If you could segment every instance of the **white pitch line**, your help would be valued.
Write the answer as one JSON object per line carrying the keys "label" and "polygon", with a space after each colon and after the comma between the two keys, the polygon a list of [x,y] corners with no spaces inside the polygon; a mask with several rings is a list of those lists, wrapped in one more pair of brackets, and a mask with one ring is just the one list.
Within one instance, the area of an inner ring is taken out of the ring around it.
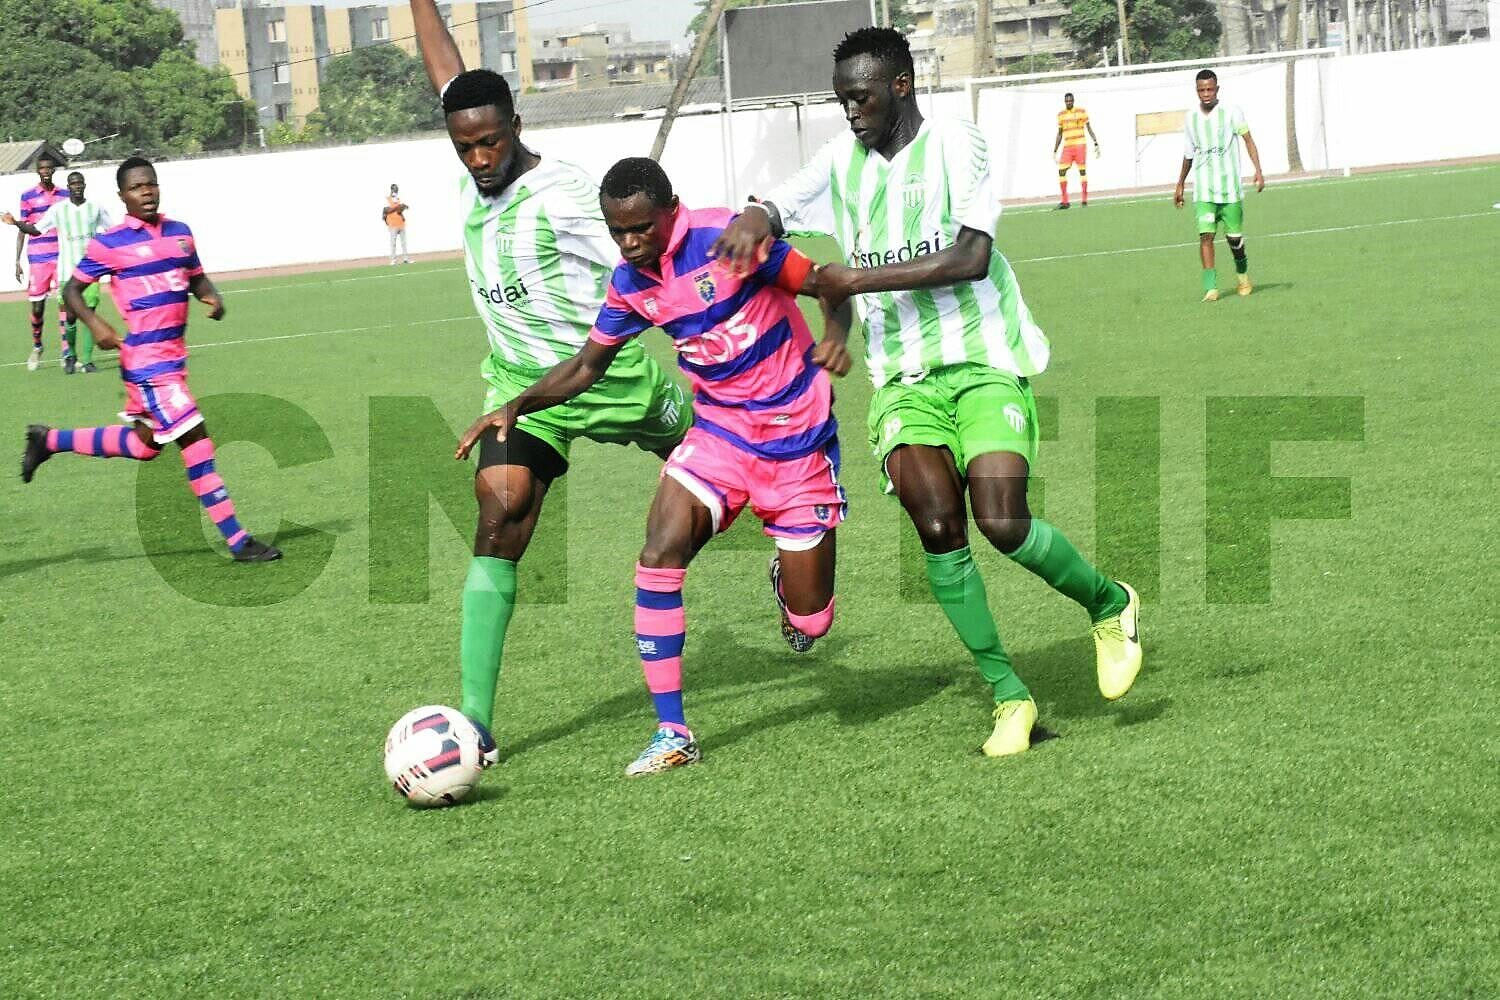
{"label": "white pitch line", "polygon": [[[353,328],[345,328],[330,330],[312,331],[283,335],[218,342],[197,343],[190,345],[191,352],[217,347],[255,344],[328,335],[396,329],[433,324],[470,320],[478,321],[477,314],[455,317],[451,317],[397,324],[385,324]],[[8,368],[24,366],[29,362],[20,362],[0,363],[0,368]],[[49,362],[44,362],[44,367],[56,367],[55,360],[49,358]]]}
{"label": "white pitch line", "polygon": [[[1334,233],[1403,225],[1496,216],[1494,211],[1487,211],[1434,217],[1396,220],[1294,231],[1262,234],[1246,233],[1249,239],[1268,239]],[[1011,260],[1013,264],[1061,261],[1126,253],[1138,253],[1170,249],[1179,249],[1199,246],[1197,241],[1129,248],[1123,248]]]}
{"label": "white pitch line", "polygon": [[[224,294],[240,294],[297,288],[313,288],[331,284],[421,276],[430,274],[463,270],[459,267],[426,268],[422,270],[359,276],[338,279],[312,280],[246,288],[226,288]],[[255,280],[253,279],[234,279],[238,280]]]}

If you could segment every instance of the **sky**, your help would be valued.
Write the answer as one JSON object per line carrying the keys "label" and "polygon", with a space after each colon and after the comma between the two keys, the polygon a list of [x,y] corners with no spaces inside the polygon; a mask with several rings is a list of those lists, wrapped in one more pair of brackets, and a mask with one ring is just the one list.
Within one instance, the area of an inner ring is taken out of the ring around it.
{"label": "sky", "polygon": [[[692,42],[684,34],[687,25],[697,10],[696,0],[517,0],[526,4],[530,26],[534,28],[574,25],[594,21],[629,23],[634,40],[670,40],[686,50]],[[323,0],[324,5],[335,7],[365,6],[375,0]]]}

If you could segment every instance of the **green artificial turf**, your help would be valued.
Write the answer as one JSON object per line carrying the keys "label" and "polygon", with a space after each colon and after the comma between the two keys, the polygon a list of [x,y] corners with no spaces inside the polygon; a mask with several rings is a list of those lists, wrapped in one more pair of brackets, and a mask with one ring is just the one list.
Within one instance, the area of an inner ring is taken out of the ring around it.
{"label": "green artificial turf", "polygon": [[[455,436],[477,413],[484,339],[457,263],[226,283],[228,319],[192,318],[192,376],[243,524],[287,551],[282,564],[234,566],[188,492],[175,450],[149,466],[60,455],[23,487],[10,463],[0,484],[0,878],[8,924],[0,944],[0,995],[22,997],[1491,997],[1500,992],[1496,639],[1496,398],[1500,166],[1283,185],[1249,197],[1245,218],[1255,295],[1233,296],[1230,257],[1220,242],[1221,302],[1200,304],[1193,219],[1163,197],[1006,213],[999,238],[1055,351],[1038,385],[1046,427],[1034,496],[1050,521],[1144,595],[1145,672],[1126,700],[1099,699],[1084,613],[974,537],[1001,632],[1053,738],[1008,761],[978,755],[990,725],[987,692],[926,590],[918,550],[894,500],[880,495],[863,428],[869,386],[861,366],[837,388],[851,520],[839,532],[838,622],[806,658],[784,648],[764,575],[770,548],[746,515],[687,575],[686,706],[706,759],[685,771],[628,782],[623,772],[654,723],[634,652],[632,573],[658,463],[640,452],[582,443],[523,569],[495,721],[504,760],[472,804],[433,813],[406,808],[383,780],[379,754],[388,725],[416,704],[457,701],[458,609],[474,515],[466,467],[450,459]],[[111,355],[98,376],[26,371],[24,305],[1,305],[0,428],[14,464],[26,422],[78,428],[113,422],[122,395]]]}

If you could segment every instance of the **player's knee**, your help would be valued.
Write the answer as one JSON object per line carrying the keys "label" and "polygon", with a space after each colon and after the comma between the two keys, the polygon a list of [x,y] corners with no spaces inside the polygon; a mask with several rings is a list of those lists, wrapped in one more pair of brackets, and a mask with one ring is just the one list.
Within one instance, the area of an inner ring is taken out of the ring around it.
{"label": "player's knee", "polygon": [[913,522],[925,551],[939,553],[954,551],[967,544],[967,529],[964,516],[959,514],[934,513],[912,517]]}
{"label": "player's knee", "polygon": [[976,516],[976,523],[984,537],[1003,554],[1017,551],[1026,541],[1031,529],[1031,517],[1028,511],[1023,510],[1016,512],[1009,512],[998,515]]}
{"label": "player's knee", "polygon": [[673,539],[648,537],[639,557],[639,565],[649,569],[684,569],[689,561],[689,552],[687,546]]}

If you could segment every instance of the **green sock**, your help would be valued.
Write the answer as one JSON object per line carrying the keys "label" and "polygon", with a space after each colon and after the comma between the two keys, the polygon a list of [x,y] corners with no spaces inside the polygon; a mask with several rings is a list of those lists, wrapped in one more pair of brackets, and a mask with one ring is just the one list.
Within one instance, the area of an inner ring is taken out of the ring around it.
{"label": "green sock", "polygon": [[933,593],[961,640],[973,656],[984,680],[991,685],[997,702],[1030,698],[1029,692],[1014,670],[1001,642],[995,622],[988,606],[985,588],[968,546],[943,554],[926,554],[927,575]]}
{"label": "green sock", "polygon": [[81,340],[76,336],[76,330],[77,320],[68,323],[68,335],[81,364],[87,364],[92,362],[95,344],[91,332],[85,330],[85,334]]}
{"label": "green sock", "polygon": [[1102,574],[1080,554],[1062,533],[1043,520],[1033,517],[1029,534],[1019,549],[1006,555],[1013,560],[1040,577],[1056,590],[1083,606],[1088,611],[1092,621],[1097,622],[1119,613],[1128,604],[1128,597],[1123,588]]}
{"label": "green sock", "polygon": [[504,638],[514,607],[516,587],[516,565],[514,561],[476,555],[471,561],[463,593],[463,611],[461,641],[461,658],[462,712],[487,727],[491,726],[496,689],[500,672]]}
{"label": "green sock", "polygon": [[1216,271],[1212,268],[1204,268],[1201,272],[1201,278],[1202,288],[1205,293],[1216,288]]}

